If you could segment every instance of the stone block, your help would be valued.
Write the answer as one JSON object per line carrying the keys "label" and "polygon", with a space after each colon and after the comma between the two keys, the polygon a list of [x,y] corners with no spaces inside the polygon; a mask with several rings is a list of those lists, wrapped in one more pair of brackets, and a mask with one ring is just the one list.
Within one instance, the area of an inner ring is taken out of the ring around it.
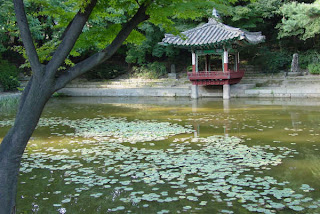
{"label": "stone block", "polygon": [[175,73],[168,73],[168,78],[171,79],[177,79],[177,74]]}
{"label": "stone block", "polygon": [[288,77],[293,77],[302,76],[302,73],[300,72],[287,72],[286,75]]}
{"label": "stone block", "polygon": [[230,99],[230,85],[229,84],[225,84],[224,86],[223,84],[223,99],[226,100]]}
{"label": "stone block", "polygon": [[247,90],[246,89],[245,94],[252,95],[256,95],[260,94],[260,90],[254,89],[249,89],[251,90]]}
{"label": "stone block", "polygon": [[274,92],[273,97],[284,98],[290,98],[291,96],[291,94],[285,93],[275,93]]}
{"label": "stone block", "polygon": [[251,84],[247,83],[249,84],[239,84],[231,85],[231,93],[235,92],[239,90],[243,90],[255,88],[256,86],[256,84]]}
{"label": "stone block", "polygon": [[199,86],[195,85],[192,85],[191,88],[191,98],[194,99],[198,99],[199,97],[199,91],[198,90]]}

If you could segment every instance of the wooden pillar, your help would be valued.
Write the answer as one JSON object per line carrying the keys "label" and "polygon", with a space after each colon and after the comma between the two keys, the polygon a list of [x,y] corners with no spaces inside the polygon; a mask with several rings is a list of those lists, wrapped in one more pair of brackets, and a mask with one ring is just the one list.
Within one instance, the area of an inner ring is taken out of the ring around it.
{"label": "wooden pillar", "polygon": [[192,72],[195,73],[196,71],[196,56],[195,52],[192,52]]}
{"label": "wooden pillar", "polygon": [[[192,71],[193,73],[197,73],[198,71],[198,58],[197,54],[193,51],[192,52]],[[199,95],[198,89],[198,85],[191,85],[191,98],[194,99],[198,99]]]}
{"label": "wooden pillar", "polygon": [[240,61],[240,60],[239,56],[240,58],[239,53],[238,51],[235,56],[235,61],[236,65],[235,63],[236,69],[234,70],[239,71]]}
{"label": "wooden pillar", "polygon": [[225,47],[224,50],[223,59],[223,63],[224,67],[223,65],[224,70],[222,71],[227,72],[228,70],[228,51]]}
{"label": "wooden pillar", "polygon": [[196,69],[195,69],[198,74],[199,70],[198,67],[199,69],[198,64],[198,56],[199,55],[195,54],[195,61]]}
{"label": "wooden pillar", "polygon": [[206,55],[205,58],[205,71],[210,71],[210,59],[209,55]]}

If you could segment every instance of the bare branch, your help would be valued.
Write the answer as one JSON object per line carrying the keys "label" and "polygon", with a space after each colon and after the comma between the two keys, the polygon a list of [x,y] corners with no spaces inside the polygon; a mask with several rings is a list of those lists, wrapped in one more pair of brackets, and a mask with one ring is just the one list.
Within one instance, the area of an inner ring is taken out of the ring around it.
{"label": "bare branch", "polygon": [[82,30],[90,15],[97,2],[97,0],[91,0],[90,4],[87,5],[84,11],[84,12],[79,11],[75,16],[72,21],[71,21],[63,34],[62,39],[62,41],[57,49],[49,63],[47,65],[47,70],[50,76],[54,76],[56,71],[61,65],[69,54],[77,40],[82,31]]}
{"label": "bare branch", "polygon": [[112,56],[118,49],[130,34],[135,27],[140,23],[144,21],[149,18],[146,14],[146,10],[149,4],[143,4],[138,10],[134,16],[128,21],[117,35],[113,42],[102,51],[93,55],[79,63],[77,63],[74,67],[70,68],[67,72],[63,74],[56,80],[56,84],[55,91],[60,89],[64,87],[67,83],[75,78],[80,75],[88,71],[99,64],[103,62]]}
{"label": "bare branch", "polygon": [[40,63],[38,55],[36,51],[35,45],[34,45],[26,15],[25,11],[24,6],[23,0],[14,0],[14,7],[17,21],[20,32],[21,38],[25,47],[27,56],[29,60],[33,73],[38,77],[41,73],[41,63]]}

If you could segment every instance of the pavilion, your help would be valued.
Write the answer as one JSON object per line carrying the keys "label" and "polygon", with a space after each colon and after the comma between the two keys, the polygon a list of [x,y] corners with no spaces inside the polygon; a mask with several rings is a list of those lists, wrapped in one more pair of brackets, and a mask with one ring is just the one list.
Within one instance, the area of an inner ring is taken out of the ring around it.
{"label": "pavilion", "polygon": [[[200,85],[204,86],[209,85],[223,85],[223,99],[230,99],[230,85],[238,83],[244,75],[244,70],[239,69],[240,62],[238,48],[240,46],[245,46],[251,44],[257,44],[263,42],[265,38],[260,32],[250,32],[237,28],[226,25],[220,22],[216,11],[214,8],[213,14],[216,18],[210,18],[208,23],[183,32],[177,36],[170,34],[165,34],[165,37],[160,44],[165,45],[171,45],[175,47],[189,49],[192,54],[192,72],[188,72],[188,78],[192,83],[191,98],[198,98],[198,86]],[[216,70],[211,69],[213,65],[211,65],[210,56],[215,55],[221,56],[223,66]],[[199,71],[199,57],[205,56],[205,62],[203,68],[203,70]]]}

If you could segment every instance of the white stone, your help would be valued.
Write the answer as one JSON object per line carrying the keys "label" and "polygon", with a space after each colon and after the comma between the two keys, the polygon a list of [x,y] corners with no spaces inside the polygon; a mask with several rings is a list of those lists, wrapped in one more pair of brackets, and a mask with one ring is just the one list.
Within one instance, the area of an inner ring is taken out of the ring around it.
{"label": "white stone", "polygon": [[225,84],[224,86],[223,84],[223,99],[230,99],[230,85],[229,84]]}
{"label": "white stone", "polygon": [[191,88],[191,98],[194,99],[198,99],[199,97],[198,89],[198,85],[192,85]]}

